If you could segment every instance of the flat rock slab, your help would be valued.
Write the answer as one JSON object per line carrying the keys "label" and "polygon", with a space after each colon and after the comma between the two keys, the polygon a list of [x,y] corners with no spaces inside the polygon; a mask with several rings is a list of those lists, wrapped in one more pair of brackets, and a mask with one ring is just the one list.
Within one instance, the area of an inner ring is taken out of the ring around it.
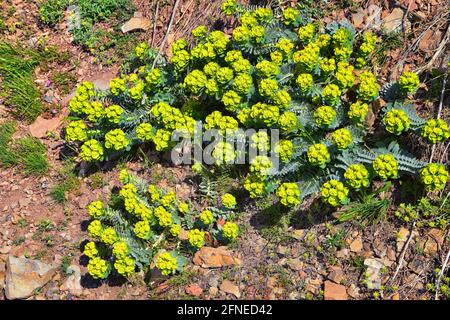
{"label": "flat rock slab", "polygon": [[195,255],[193,260],[194,264],[195,264],[204,268],[220,268],[220,267],[236,265],[241,263],[241,260],[237,258],[232,256],[231,252],[224,247],[212,248],[214,247],[202,247]]}
{"label": "flat rock slab", "polygon": [[64,120],[69,114],[69,110],[66,108],[64,108],[61,114],[55,117],[50,119],[46,119],[40,116],[29,126],[29,130],[32,136],[36,138],[42,138],[46,137],[48,133],[54,131],[60,127]]}
{"label": "flat rock slab", "polygon": [[330,281],[325,281],[324,286],[324,299],[327,300],[348,300],[348,296],[347,294],[346,287],[335,283]]}
{"label": "flat rock slab", "polygon": [[17,258],[9,254],[6,265],[7,270],[6,275],[5,294],[8,299],[24,299],[30,297],[36,289],[43,287],[48,281],[50,281],[53,275],[56,271],[58,267],[55,265],[51,265],[43,263],[37,260],[33,260],[25,258]]}

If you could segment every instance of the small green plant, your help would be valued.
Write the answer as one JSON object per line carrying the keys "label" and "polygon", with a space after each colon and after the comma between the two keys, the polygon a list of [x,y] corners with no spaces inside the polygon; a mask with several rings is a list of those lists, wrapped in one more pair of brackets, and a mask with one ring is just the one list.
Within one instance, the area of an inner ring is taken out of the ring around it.
{"label": "small green plant", "polygon": [[75,190],[79,187],[80,183],[74,171],[75,164],[68,158],[60,169],[59,172],[59,177],[58,182],[55,186],[50,189],[50,195],[56,202],[60,203],[64,203],[66,200],[67,193]]}
{"label": "small green plant", "polygon": [[236,205],[236,201],[231,201],[232,195],[222,197],[223,204],[219,207],[207,207],[200,213],[193,211],[193,205],[186,202],[179,201],[173,191],[168,191],[147,183],[123,169],[118,176],[123,185],[118,195],[108,206],[98,199],[87,206],[87,210],[92,219],[87,229],[88,234],[92,241],[86,243],[83,253],[90,258],[87,270],[94,279],[106,279],[111,272],[126,277],[134,275],[136,268],[145,270],[154,259],[157,268],[161,270],[162,274],[168,276],[182,271],[187,262],[186,258],[182,253],[186,254],[200,249],[205,243],[206,234],[222,242],[233,240],[238,236],[238,226],[230,220],[233,215],[233,209]]}
{"label": "small green plant", "polygon": [[39,19],[42,23],[52,27],[60,22],[64,16],[64,11],[71,1],[72,0],[47,0],[41,4],[39,8]]}
{"label": "small green plant", "polygon": [[7,167],[17,165],[22,168],[24,173],[29,174],[41,175],[47,173],[49,166],[46,154],[46,148],[40,141],[35,138],[30,136],[26,136],[13,141],[12,136],[15,131],[15,124],[12,122],[6,122],[0,125],[0,166]]}
{"label": "small green plant", "polygon": [[19,117],[22,117],[30,121],[34,120],[42,111],[43,107],[40,98],[40,93],[33,81],[32,74],[34,70],[40,63],[42,59],[39,53],[33,50],[25,48],[19,45],[15,46],[5,41],[0,41],[0,68],[2,93],[0,95],[5,99],[6,105],[11,107],[13,113]]}
{"label": "small green plant", "polygon": [[53,83],[62,93],[67,94],[68,94],[75,85],[77,82],[77,78],[73,74],[66,72],[58,72],[53,74],[51,79]]}
{"label": "small green plant", "polygon": [[[138,45],[120,76],[111,80],[110,89],[102,92],[94,91],[92,83],[81,83],[69,107],[76,120],[67,125],[65,140],[79,149],[80,160],[93,163],[132,153],[144,146],[153,146],[156,151],[164,152],[173,149],[172,132],[182,130],[193,136],[195,120],[203,121],[204,129],[217,129],[224,135],[261,151],[266,150],[270,140],[269,134],[256,133],[248,139],[239,134],[239,129],[278,129],[280,139],[272,151],[281,165],[275,167],[275,160],[260,154],[244,166],[236,166],[232,163],[238,157],[232,143],[221,141],[212,151],[216,163],[202,169],[200,163],[193,163],[192,171],[208,170],[215,173],[218,167],[240,168],[246,176],[241,183],[251,198],[263,198],[275,193],[283,207],[297,208],[305,198],[320,193],[323,204],[333,207],[346,205],[377,183],[412,177],[426,186],[426,193],[443,190],[448,179],[444,165],[436,174],[434,164],[429,165],[415,158],[402,147],[400,136],[408,134],[422,137],[431,143],[439,143],[450,137],[450,131],[445,121],[432,119],[426,121],[417,115],[414,105],[408,101],[420,86],[418,75],[405,71],[396,82],[381,87],[372,69],[373,54],[380,40],[373,32],[366,32],[360,37],[347,21],[333,22],[321,27],[303,18],[302,11],[292,8],[276,8],[250,7],[237,4],[235,0],[226,0],[223,5],[223,12],[241,19],[230,38],[218,30],[210,31],[203,25],[192,31],[196,43],[189,51],[186,38],[173,42],[170,62],[156,55],[145,43]],[[375,221],[386,212],[388,201],[368,196],[369,202],[352,205],[345,217],[359,216],[363,219]],[[380,121],[376,136],[369,132],[366,118],[373,104],[380,96],[389,103],[377,114]],[[208,196],[214,196],[216,180],[204,179],[200,188]]]}

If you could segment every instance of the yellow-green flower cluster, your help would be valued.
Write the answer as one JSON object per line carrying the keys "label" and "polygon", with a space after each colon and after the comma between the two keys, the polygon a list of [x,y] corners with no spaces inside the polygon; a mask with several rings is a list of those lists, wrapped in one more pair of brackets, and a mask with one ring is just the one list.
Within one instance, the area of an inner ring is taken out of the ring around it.
{"label": "yellow-green flower cluster", "polygon": [[160,83],[162,79],[162,75],[160,69],[156,68],[155,68],[152,70],[146,75],[145,80],[147,84],[152,85],[154,86],[159,84]]}
{"label": "yellow-green flower cluster", "polygon": [[375,49],[376,42],[378,41],[378,38],[370,32],[366,32],[364,35],[363,40],[357,54],[356,65],[360,68],[366,65],[367,61],[366,63],[367,58]]}
{"label": "yellow-green flower cluster", "polygon": [[105,115],[107,120],[111,123],[115,123],[115,124],[119,123],[121,117],[124,111],[120,106],[116,105],[111,105],[105,109]]}
{"label": "yellow-green flower cluster", "polygon": [[214,148],[212,152],[212,155],[215,161],[216,165],[227,164],[232,164],[234,161],[236,157],[236,153],[233,146],[229,143],[228,142],[220,141]]}
{"label": "yellow-green flower cluster", "polygon": [[87,210],[89,214],[92,218],[97,219],[103,216],[104,214],[104,205],[102,201],[97,200],[92,202],[87,206]]}
{"label": "yellow-green flower cluster", "polygon": [[261,79],[263,80],[259,81],[259,87],[258,85],[259,93],[264,97],[270,97],[276,94],[276,93],[279,89],[279,87],[277,81],[274,79]]}
{"label": "yellow-green flower cluster", "polygon": [[264,180],[261,179],[257,177],[250,175],[244,181],[244,189],[245,189],[249,192],[250,196],[250,198],[255,198],[260,196],[264,193],[266,184],[265,184]]}
{"label": "yellow-green flower cluster", "polygon": [[199,26],[198,26],[192,30],[192,36],[196,39],[202,38],[206,36],[208,32],[207,26],[201,25]]}
{"label": "yellow-green flower cluster", "polygon": [[377,97],[379,92],[379,86],[373,73],[369,71],[363,71],[359,76],[359,81],[360,81],[359,85],[357,89],[357,98],[363,101],[371,101]]}
{"label": "yellow-green flower cluster", "polygon": [[307,154],[308,160],[310,164],[318,166],[322,166],[326,164],[326,163],[330,161],[330,154],[326,146],[320,142],[309,147]]}
{"label": "yellow-green flower cluster", "polygon": [[172,225],[173,223],[173,221],[171,213],[167,211],[164,207],[160,206],[154,209],[154,215],[158,220],[158,224],[162,227],[168,227]]}
{"label": "yellow-green flower cluster", "polygon": [[205,225],[210,225],[214,220],[213,213],[209,210],[205,210],[201,212],[199,218],[201,222]]}
{"label": "yellow-green flower cluster", "polygon": [[117,96],[126,91],[126,79],[122,78],[115,78],[110,80],[110,91],[112,95]]}
{"label": "yellow-green flower cluster", "polygon": [[398,134],[407,131],[410,126],[411,122],[407,115],[405,111],[398,109],[392,109],[388,111],[384,117],[383,122],[387,131],[391,133]]}
{"label": "yellow-green flower cluster", "polygon": [[290,94],[285,90],[279,90],[276,94],[272,96],[272,98],[274,105],[279,107],[282,108],[287,108],[292,100]]}
{"label": "yellow-green flower cluster", "polygon": [[232,86],[234,90],[235,91],[240,94],[247,94],[251,89],[253,85],[253,80],[250,74],[242,73],[236,76],[233,82]]}
{"label": "yellow-green flower cluster", "polygon": [[84,108],[82,111],[85,115],[86,114],[89,121],[94,123],[96,122],[103,117],[104,113],[103,105],[99,102],[95,101],[90,103],[85,103],[83,104]]}
{"label": "yellow-green flower cluster", "polygon": [[91,241],[85,244],[83,252],[87,257],[92,258],[97,257],[99,253],[96,247],[96,246],[95,242]]}
{"label": "yellow-green flower cluster", "polygon": [[220,68],[219,68],[215,76],[215,78],[217,81],[219,83],[223,85],[227,84],[228,83],[232,80],[234,74],[232,69],[227,67],[222,67]]}
{"label": "yellow-green flower cluster", "polygon": [[318,65],[319,61],[319,57],[320,49],[317,45],[310,43],[305,48],[294,53],[293,58],[294,62],[297,63],[300,68],[301,69],[305,71],[311,71]]}
{"label": "yellow-green flower cluster", "polygon": [[399,88],[405,93],[408,94],[414,94],[417,90],[419,88],[420,82],[419,78],[417,74],[412,72],[404,72],[400,77],[398,81]]}
{"label": "yellow-green flower cluster", "polygon": [[120,129],[116,129],[109,131],[105,136],[105,145],[106,149],[121,150],[127,147],[129,143],[129,141],[126,137],[125,133]]}
{"label": "yellow-green flower cluster", "polygon": [[342,62],[338,62],[337,66],[337,70],[335,76],[336,82],[340,89],[344,90],[353,86],[355,79],[354,75],[353,74],[354,67],[349,64],[346,62],[340,61]]}
{"label": "yellow-green flower cluster", "polygon": [[181,71],[185,69],[189,64],[191,58],[189,52],[185,50],[178,50],[180,51],[176,51],[171,59],[171,61],[177,71]]}
{"label": "yellow-green flower cluster", "polygon": [[289,140],[280,140],[275,147],[275,151],[279,156],[282,162],[287,162],[292,158],[293,152],[293,143]]}
{"label": "yellow-green flower cluster", "polygon": [[280,201],[284,206],[293,207],[297,206],[300,202],[300,190],[297,184],[295,183],[282,183],[278,188],[276,192],[277,197],[281,200]]}
{"label": "yellow-green flower cluster", "polygon": [[[275,106],[269,105],[262,103],[257,103],[251,107],[250,116],[252,119],[258,122],[262,122],[268,126],[271,126],[275,124],[280,119],[281,121],[281,117],[279,115],[279,108]],[[287,122],[286,125],[288,125]]]}
{"label": "yellow-green flower cluster", "polygon": [[84,81],[86,82],[81,83],[77,88],[74,98],[70,100],[69,107],[70,111],[77,113],[83,113],[83,111],[85,107],[85,105],[89,104],[89,100],[95,95],[94,86],[91,82],[90,82]]}
{"label": "yellow-green flower cluster", "polygon": [[135,47],[135,53],[136,57],[137,57],[142,60],[144,58],[145,54],[148,50],[149,48],[147,44],[143,42],[139,44]]}
{"label": "yellow-green flower cluster", "polygon": [[121,276],[127,277],[134,273],[135,269],[135,262],[132,258],[128,257],[125,257],[121,259],[117,259],[114,264],[114,268],[117,270],[118,274],[123,275]]}
{"label": "yellow-green flower cluster", "polygon": [[128,183],[123,186],[119,192],[119,195],[123,197],[124,198],[131,198],[135,196],[137,192],[137,190],[135,186],[131,183]]}
{"label": "yellow-green flower cluster", "polygon": [[348,117],[353,121],[357,123],[363,122],[365,119],[369,110],[369,106],[366,103],[359,101],[356,102],[350,105],[348,113]]}
{"label": "yellow-green flower cluster", "polygon": [[264,7],[259,7],[254,11],[254,15],[258,22],[267,22],[271,20],[273,16],[273,12],[272,9]]}
{"label": "yellow-green flower cluster", "polygon": [[130,88],[128,92],[131,98],[132,99],[138,101],[136,100],[141,100],[143,97],[144,87],[145,87],[143,82],[140,80],[138,81],[137,81],[135,85]]}
{"label": "yellow-green flower cluster", "polygon": [[358,190],[362,188],[366,188],[369,184],[370,183],[369,178],[369,173],[365,166],[361,164],[351,164],[347,169],[344,174],[345,179],[347,184],[354,189]]}
{"label": "yellow-green flower cluster", "polygon": [[176,196],[175,192],[171,191],[169,191],[161,198],[160,202],[164,207],[168,208],[172,206],[176,203]]}
{"label": "yellow-green flower cluster", "polygon": [[177,260],[176,258],[172,256],[172,254],[168,252],[164,252],[164,253],[159,254],[156,260],[155,266],[161,271],[162,275],[163,275],[167,276],[175,273],[177,269]]}
{"label": "yellow-green flower cluster", "polygon": [[332,179],[323,184],[321,188],[321,195],[324,201],[329,204],[333,206],[337,206],[341,204],[345,204],[348,196],[349,190],[345,187],[343,183],[337,180]]}
{"label": "yellow-green flower cluster", "polygon": [[75,120],[77,121],[72,121],[67,125],[65,139],[70,142],[78,142],[76,141],[82,142],[86,140],[87,140],[87,134],[86,130],[87,128],[83,121],[81,120]]}
{"label": "yellow-green flower cluster", "polygon": [[336,69],[336,62],[334,58],[321,58],[320,61],[320,70],[324,72],[322,73],[329,74],[335,71]]}
{"label": "yellow-green flower cluster", "polygon": [[169,233],[174,237],[178,237],[181,232],[182,229],[181,225],[177,224],[172,224],[169,229]]}
{"label": "yellow-green flower cluster", "polygon": [[224,193],[226,194],[222,195],[221,200],[223,206],[228,209],[233,209],[237,204],[236,199],[233,195],[229,193]]}
{"label": "yellow-green flower cluster", "polygon": [[390,154],[383,154],[376,157],[372,164],[373,168],[377,175],[381,177],[384,180],[392,178],[396,178],[398,174],[398,164],[395,158],[395,157]]}
{"label": "yellow-green flower cluster", "polygon": [[187,214],[189,211],[189,204],[186,202],[180,202],[178,205],[178,211],[183,214]]}
{"label": "yellow-green flower cluster", "polygon": [[116,259],[123,259],[128,255],[129,251],[129,249],[127,243],[123,241],[116,241],[118,242],[114,243],[112,252]]}
{"label": "yellow-green flower cluster", "polygon": [[94,257],[89,260],[87,268],[89,274],[95,279],[104,279],[108,276],[109,270],[108,265],[106,261],[98,257]]}
{"label": "yellow-green flower cluster", "polygon": [[92,139],[87,141],[81,146],[81,149],[80,156],[82,160],[90,162],[99,160],[103,157],[104,153],[104,152],[103,148],[99,141],[95,140],[96,139]]}
{"label": "yellow-green flower cluster", "polygon": [[239,230],[239,229],[236,223],[227,221],[222,227],[222,236],[229,240],[233,240],[237,238]]}
{"label": "yellow-green flower cluster", "polygon": [[297,127],[298,123],[298,119],[295,113],[289,111],[284,113],[279,117],[278,124],[279,128],[284,132],[287,133],[291,132]]}
{"label": "yellow-green flower cluster", "polygon": [[329,126],[332,124],[336,117],[336,112],[332,107],[328,106],[320,106],[322,107],[318,107],[314,112],[313,115],[315,122],[318,126],[325,127]]}
{"label": "yellow-green flower cluster", "polygon": [[87,230],[90,237],[98,239],[101,237],[103,231],[103,227],[100,221],[98,220],[93,220],[88,226]]}
{"label": "yellow-green flower cluster", "polygon": [[185,78],[184,80],[184,84],[191,92],[195,94],[199,94],[204,87],[205,87],[207,80],[206,76],[202,71],[198,70],[194,70],[188,74]]}
{"label": "yellow-green flower cluster", "polygon": [[268,132],[263,131],[255,133],[251,137],[251,147],[261,151],[265,151],[269,149],[270,147],[269,137],[267,133]]}
{"label": "yellow-green flower cluster", "polygon": [[148,187],[148,192],[150,196],[150,200],[153,202],[156,202],[160,200],[161,196],[158,188],[154,185],[150,184]]}
{"label": "yellow-green flower cluster", "polygon": [[286,56],[290,54],[292,51],[294,47],[294,45],[292,41],[288,39],[284,38],[281,38],[276,45],[276,48],[280,51]]}
{"label": "yellow-green flower cluster", "polygon": [[282,11],[283,23],[286,25],[291,26],[289,25],[294,25],[296,21],[300,14],[300,13],[297,9],[290,7],[289,7]]}
{"label": "yellow-green flower cluster", "polygon": [[148,238],[150,234],[150,225],[148,221],[146,220],[142,221],[140,221],[135,224],[134,228],[134,232],[136,236],[144,240]]}
{"label": "yellow-green flower cluster", "polygon": [[151,124],[149,123],[140,123],[136,128],[136,134],[137,138],[143,141],[149,141],[152,139],[153,135],[153,128]]}
{"label": "yellow-green flower cluster", "polygon": [[335,131],[331,134],[331,139],[334,145],[339,149],[345,149],[349,147],[352,143],[353,142],[353,138],[351,132],[346,128],[342,128]]}
{"label": "yellow-green flower cluster", "polygon": [[244,43],[248,41],[250,39],[251,33],[250,29],[247,27],[242,25],[235,28],[232,33],[232,37],[235,42],[240,43]]}
{"label": "yellow-green flower cluster", "polygon": [[282,64],[284,57],[284,56],[283,52],[279,51],[274,51],[270,53],[270,58],[272,62],[279,66]]}
{"label": "yellow-green flower cluster", "polygon": [[118,239],[118,237],[116,231],[111,227],[109,227],[104,229],[100,237],[102,242],[103,242],[108,245],[111,245],[115,243]]}
{"label": "yellow-green flower cluster", "polygon": [[219,129],[222,133],[226,133],[228,131],[235,132],[238,128],[238,122],[233,118],[229,116],[223,116],[221,112],[219,111],[215,111],[208,115],[205,119],[205,129],[209,130],[210,129],[215,129],[213,128]]}
{"label": "yellow-green flower cluster", "polygon": [[298,32],[299,38],[302,43],[307,44],[313,39],[315,32],[315,27],[313,24],[309,23],[309,24],[299,28]]}
{"label": "yellow-green flower cluster", "polygon": [[310,92],[312,88],[313,84],[313,77],[311,74],[307,73],[302,73],[297,77],[296,82],[301,93],[306,94]]}
{"label": "yellow-green flower cluster", "polygon": [[436,191],[444,189],[445,186],[449,178],[449,174],[444,165],[442,164],[431,163],[425,166],[420,172],[420,178],[425,187],[426,191]]}
{"label": "yellow-green flower cluster", "polygon": [[340,28],[336,30],[332,37],[333,42],[333,46],[334,45],[338,47],[347,46],[351,41],[351,35],[350,31],[346,28]]}
{"label": "yellow-green flower cluster", "polygon": [[225,92],[221,100],[223,103],[226,109],[230,111],[234,111],[238,106],[241,102],[241,97],[236,92],[232,90],[229,90]]}
{"label": "yellow-green flower cluster", "polygon": [[250,169],[250,173],[254,176],[261,178],[263,178],[267,176],[270,172],[272,168],[272,163],[270,159],[266,156],[256,156],[251,162]]}
{"label": "yellow-green flower cluster", "polygon": [[190,245],[194,247],[200,249],[202,246],[203,248],[204,242],[205,232],[197,229],[193,229],[188,232],[188,241]]}
{"label": "yellow-green flower cluster", "polygon": [[158,129],[155,134],[153,138],[153,143],[154,141],[155,145],[157,151],[163,151],[168,149],[171,145],[171,140],[172,132],[164,129]]}
{"label": "yellow-green flower cluster", "polygon": [[337,85],[333,84],[329,84],[323,89],[322,94],[324,101],[332,105],[335,105],[340,101],[341,91]]}
{"label": "yellow-green flower cluster", "polygon": [[279,67],[274,63],[267,60],[260,61],[255,67],[258,75],[263,78],[271,78],[276,77],[279,73]]}
{"label": "yellow-green flower cluster", "polygon": [[421,131],[421,136],[427,139],[429,142],[434,144],[442,141],[446,139],[450,138],[450,130],[447,124],[444,120],[440,119],[431,119],[426,122]]}

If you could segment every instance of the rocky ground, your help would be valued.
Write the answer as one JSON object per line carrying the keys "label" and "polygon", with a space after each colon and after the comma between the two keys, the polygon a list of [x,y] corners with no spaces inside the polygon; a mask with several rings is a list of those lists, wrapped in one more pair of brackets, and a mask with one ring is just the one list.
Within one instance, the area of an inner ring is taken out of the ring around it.
{"label": "rocky ground", "polygon": [[[18,26],[4,36],[9,40],[26,42],[32,45],[45,38],[47,43],[70,55],[70,59],[35,73],[48,111],[33,124],[19,123],[17,137],[29,133],[41,139],[47,147],[51,170],[45,177],[24,176],[17,168],[0,169],[0,299],[178,299],[183,298],[204,299],[431,299],[435,296],[426,289],[426,284],[432,280],[433,270],[442,264],[450,247],[448,230],[428,229],[409,229],[391,220],[367,227],[350,223],[336,224],[331,212],[298,211],[290,218],[290,225],[283,225],[268,213],[260,212],[253,202],[244,205],[239,220],[245,236],[229,247],[205,247],[198,252],[185,272],[168,280],[153,270],[145,282],[143,273],[126,282],[112,280],[106,283],[96,283],[89,280],[79,246],[86,240],[85,225],[88,216],[84,208],[91,201],[98,198],[106,199],[112,187],[117,185],[117,166],[107,165],[92,173],[77,178],[77,182],[61,204],[51,196],[52,188],[68,178],[62,156],[66,151],[58,138],[67,112],[66,106],[75,85],[65,94],[50,81],[55,72],[69,72],[76,76],[77,81],[89,80],[104,88],[119,69],[118,63],[105,66],[75,44],[63,23],[54,30],[23,22],[36,15],[36,2],[12,0],[16,9],[7,22]],[[382,25],[391,31],[399,29],[405,40],[403,46],[389,51],[382,56],[380,72],[387,80],[403,69],[420,70],[423,66],[438,67],[449,58],[434,57],[448,33],[448,16],[442,16],[438,0],[406,1],[397,1],[399,6],[390,6],[383,1],[354,1],[355,7],[332,11],[327,19],[348,18],[360,31]],[[195,186],[189,181],[190,171],[167,164],[146,164],[137,161],[128,163],[128,169],[165,187],[173,188],[181,198],[195,195]],[[138,12],[126,28],[141,25],[135,36],[156,46],[161,43],[174,0],[159,8],[158,19],[152,19],[156,4],[152,1],[136,1]],[[180,12],[176,15],[174,31],[168,38],[169,43],[198,23],[213,24],[220,1],[201,2],[202,11],[196,1],[182,1]],[[429,100],[422,103],[422,113],[434,113],[438,100]],[[7,109],[0,104],[0,116],[8,118]],[[446,150],[436,150],[436,156],[444,160]],[[436,22],[430,27],[424,26],[425,21]],[[429,157],[430,150],[425,150],[422,157]],[[151,155],[158,163],[162,159]]]}

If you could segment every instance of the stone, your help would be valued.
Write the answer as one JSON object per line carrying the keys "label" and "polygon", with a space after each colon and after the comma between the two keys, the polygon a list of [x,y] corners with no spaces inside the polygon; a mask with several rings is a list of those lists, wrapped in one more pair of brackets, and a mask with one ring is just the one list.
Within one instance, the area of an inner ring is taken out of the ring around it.
{"label": "stone", "polygon": [[203,268],[218,268],[226,266],[231,266],[241,264],[241,260],[237,258],[232,256],[232,254],[226,247],[222,246],[217,248],[209,247],[203,247],[198,251],[196,253],[193,260],[194,264],[202,267]]}
{"label": "stone", "polygon": [[427,239],[424,245],[424,253],[431,256],[437,254],[438,250],[438,244],[435,239],[434,239],[431,237],[427,237]]}
{"label": "stone", "polygon": [[215,297],[216,296],[218,292],[218,288],[216,287],[210,287],[209,291],[209,295],[212,297]]}
{"label": "stone", "polygon": [[350,249],[352,253],[353,252],[357,253],[362,251],[363,247],[363,243],[361,237],[357,237],[350,245]]}
{"label": "stone", "polygon": [[2,262],[0,262],[0,292],[2,291],[5,285],[6,268],[6,264]]}
{"label": "stone", "polygon": [[190,284],[190,285],[186,287],[185,292],[189,295],[193,296],[198,297],[203,293],[203,289],[197,284]]}
{"label": "stone", "polygon": [[110,87],[110,81],[114,78],[116,77],[117,72],[114,70],[106,72],[97,75],[93,78],[89,79],[89,81],[93,84],[95,89],[100,90],[108,90]]}
{"label": "stone", "polygon": [[[382,27],[388,32],[401,32],[403,28],[403,24],[404,18],[405,13],[403,9],[399,8],[394,8],[392,12],[382,20]],[[406,18],[406,29],[410,28],[411,23]]]}
{"label": "stone", "polygon": [[383,262],[379,259],[373,258],[368,258],[364,260],[364,264],[367,268],[365,275],[366,284],[368,289],[376,290],[380,289],[381,285],[381,271],[384,267],[384,266]]}
{"label": "stone", "polygon": [[235,296],[235,297],[239,299],[241,295],[240,292],[239,287],[232,282],[226,279],[227,280],[224,280],[220,286],[220,290],[225,293],[231,294]]}
{"label": "stone", "polygon": [[143,30],[145,31],[149,29],[151,25],[151,21],[147,18],[143,17],[141,13],[136,12],[133,17],[122,25],[121,30],[124,34],[125,33],[136,30]]}
{"label": "stone", "polygon": [[355,284],[351,284],[347,290],[348,295],[353,298],[356,299],[358,298],[360,293],[359,294],[359,289]]}
{"label": "stone", "polygon": [[69,110],[65,107],[62,112],[59,116],[50,119],[46,119],[40,116],[35,120],[36,121],[29,126],[29,130],[32,136],[36,138],[42,138],[46,137],[48,133],[54,131],[60,127],[64,120],[69,114]]}
{"label": "stone", "polygon": [[68,273],[72,273],[60,287],[61,292],[62,291],[69,291],[72,295],[77,296],[81,296],[83,293],[83,288],[81,285],[81,272],[79,267],[75,265],[72,265],[67,268]]}
{"label": "stone", "polygon": [[33,260],[25,258],[17,258],[9,254],[7,261],[7,266],[5,292],[6,296],[9,300],[16,299],[24,299],[30,297],[36,289],[43,287],[46,283],[50,281],[58,266],[46,264],[37,260]]}
{"label": "stone", "polygon": [[367,15],[366,11],[362,9],[359,9],[357,12],[352,14],[351,18],[352,24],[353,24],[355,28],[359,28],[363,26],[365,16]]}
{"label": "stone", "polygon": [[329,273],[327,277],[332,281],[338,284],[340,284],[345,278],[343,270],[340,268],[336,267]]}
{"label": "stone", "polygon": [[327,280],[324,285],[324,300],[348,300],[348,296],[347,294],[346,287]]}
{"label": "stone", "polygon": [[306,232],[304,229],[295,229],[297,230],[293,230],[291,236],[296,239],[299,240],[303,240],[304,236],[305,238]]}
{"label": "stone", "polygon": [[345,249],[342,249],[336,252],[336,257],[340,259],[346,258],[349,254],[349,250],[344,248]]}
{"label": "stone", "polygon": [[287,259],[287,264],[292,270],[297,271],[301,271],[303,268],[304,267],[304,263],[297,258],[295,259]]}

